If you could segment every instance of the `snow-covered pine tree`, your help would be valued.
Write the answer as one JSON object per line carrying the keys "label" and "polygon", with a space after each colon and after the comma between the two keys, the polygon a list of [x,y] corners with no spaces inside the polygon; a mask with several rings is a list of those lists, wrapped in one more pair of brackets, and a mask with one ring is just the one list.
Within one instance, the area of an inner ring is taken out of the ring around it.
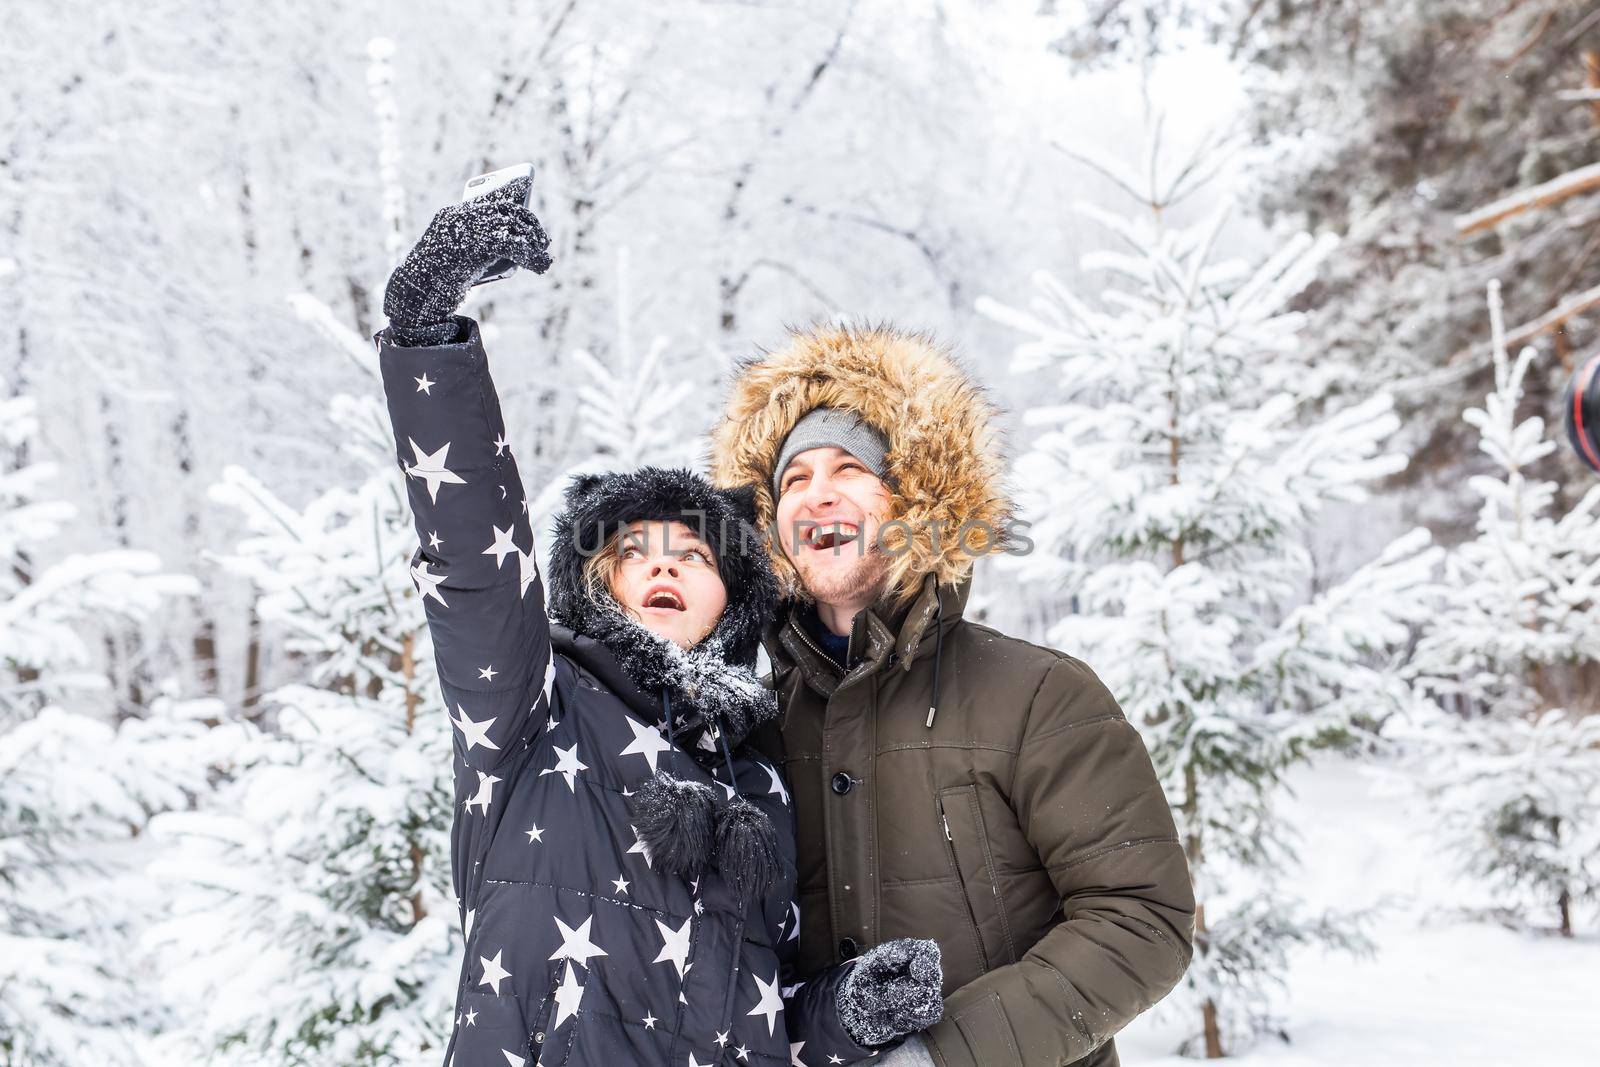
{"label": "snow-covered pine tree", "polygon": [[[297,678],[230,719],[215,764],[217,787],[197,811],[160,816],[151,827],[170,847],[151,870],[172,892],[171,918],[151,930],[146,941],[163,957],[164,990],[182,1013],[181,1025],[162,1036],[161,1058],[168,1062],[219,1057],[240,1067],[337,1064],[341,1067],[435,1067],[448,1038],[462,943],[449,873],[451,743],[416,585],[407,571],[417,541],[383,403],[377,389],[361,396],[334,395],[329,411],[355,484],[327,489],[297,510],[244,470],[229,466],[210,495],[240,512],[252,534],[216,562],[249,579],[256,593],[255,612],[299,668]],[[368,43],[368,85],[378,130],[378,171],[387,259],[403,256],[404,192],[400,185],[391,41],[376,37]],[[293,309],[377,386],[374,346],[313,295],[292,295]]]}
{"label": "snow-covered pine tree", "polygon": [[572,350],[573,362],[583,376],[571,388],[576,399],[578,431],[593,447],[592,453],[561,471],[530,498],[529,515],[539,533],[535,540],[541,568],[548,566],[547,546],[554,543],[553,523],[571,479],[585,473],[632,470],[644,465],[702,467],[703,441],[697,442],[688,421],[698,414],[688,400],[695,393],[696,382],[684,378],[681,361],[675,366],[669,359],[673,347],[670,337],[657,333],[641,351],[634,334],[632,290],[628,282],[629,252],[624,246],[617,254],[617,317],[611,355],[603,359],[586,349]]}
{"label": "snow-covered pine tree", "polygon": [[1282,982],[1289,948],[1310,941],[1361,948],[1360,928],[1348,915],[1307,915],[1288,889],[1296,859],[1290,833],[1275,811],[1285,772],[1315,749],[1349,739],[1363,724],[1413,700],[1396,662],[1436,557],[1421,529],[1399,540],[1340,585],[1315,591],[1307,539],[1329,502],[1362,500],[1366,482],[1402,467],[1405,458],[1380,451],[1397,422],[1382,394],[1320,418],[1311,410],[1348,368],[1323,361],[1302,339],[1303,319],[1286,306],[1310,281],[1331,243],[1297,235],[1255,268],[1213,256],[1226,207],[1195,228],[1172,225],[1172,212],[1217,160],[1194,158],[1165,180],[1154,148],[1141,174],[1110,159],[1082,156],[1146,208],[1133,218],[1081,206],[1119,245],[1084,257],[1084,270],[1105,272],[1110,283],[1094,308],[1044,271],[1034,277],[1040,293],[1027,312],[984,298],[978,310],[1030,336],[1017,348],[1013,370],[1036,375],[1038,395],[1055,401],[1025,413],[1025,424],[1047,427],[1018,461],[1015,478],[1034,551],[1004,561],[1028,579],[1052,582],[1070,611],[1049,629],[1049,641],[1093,666],[1146,737],[1185,842],[1199,903],[1195,959],[1173,1003],[1196,1025],[1183,1049],[1220,1057],[1272,1026],[1272,986]]}
{"label": "snow-covered pine tree", "polygon": [[255,584],[258,614],[303,672],[302,680],[267,693],[253,710],[262,720],[235,717],[227,724],[237,742],[220,762],[217,790],[198,811],[159,816],[151,828],[170,845],[151,873],[172,889],[172,915],[149,938],[163,955],[164,989],[185,1015],[164,1051],[172,1060],[219,1057],[240,1067],[328,1064],[436,1067],[448,1034],[461,946],[449,876],[450,737],[435,678],[425,622],[407,566],[417,540],[393,458],[386,412],[379,398],[338,396],[331,412],[360,481],[354,489],[331,488],[296,510],[242,469],[228,468],[212,495],[243,512],[254,534],[217,561]]}
{"label": "snow-covered pine tree", "polygon": [[[1079,61],[1094,62],[1144,49],[1182,48],[1194,27],[1228,48],[1245,73],[1248,125],[1260,149],[1251,168],[1255,193],[1266,216],[1339,232],[1345,238],[1304,300],[1323,350],[1362,367],[1369,380],[1395,382],[1413,462],[1398,480],[1433,483],[1407,504],[1470,537],[1471,494],[1464,492],[1463,462],[1474,458],[1471,430],[1458,415],[1490,386],[1484,361],[1472,358],[1481,334],[1481,292],[1491,277],[1505,278],[1510,334],[1551,340],[1560,354],[1583,350],[1600,338],[1600,262],[1593,237],[1600,207],[1595,141],[1600,129],[1600,24],[1584,0],[1427,0],[1291,0],[1267,5],[1256,0],[1095,0],[1061,8],[1067,32],[1059,45]],[[1548,413],[1571,369],[1553,359],[1527,382],[1529,404]]]}
{"label": "snow-covered pine tree", "polygon": [[54,542],[77,516],[74,507],[42,496],[55,479],[56,464],[26,459],[38,428],[31,396],[9,396],[0,381],[0,1063],[39,1067],[73,1067],[88,1062],[116,1065],[138,1063],[130,1037],[160,1012],[129,966],[139,917],[126,856],[130,838],[142,831],[152,810],[186,804],[185,789],[198,786],[164,757],[169,733],[134,716],[116,725],[84,709],[108,686],[87,635],[146,620],[173,596],[196,592],[192,578],[157,573],[161,561],[151,552],[120,550],[72,555],[46,566]]}
{"label": "snow-covered pine tree", "polygon": [[1516,413],[1536,351],[1527,346],[1513,359],[1508,355],[1498,282],[1488,288],[1495,385],[1482,406],[1465,413],[1496,473],[1472,478],[1471,487],[1480,498],[1476,537],[1449,552],[1440,608],[1429,616],[1410,667],[1419,684],[1453,713],[1427,719],[1419,751],[1407,774],[1437,806],[1444,843],[1459,857],[1464,872],[1486,880],[1514,908],[1554,909],[1562,932],[1571,936],[1573,904],[1600,899],[1600,700],[1600,484],[1591,485],[1576,506],[1562,515],[1554,506],[1554,484],[1529,478],[1529,467],[1558,447],[1537,414],[1519,422]]}

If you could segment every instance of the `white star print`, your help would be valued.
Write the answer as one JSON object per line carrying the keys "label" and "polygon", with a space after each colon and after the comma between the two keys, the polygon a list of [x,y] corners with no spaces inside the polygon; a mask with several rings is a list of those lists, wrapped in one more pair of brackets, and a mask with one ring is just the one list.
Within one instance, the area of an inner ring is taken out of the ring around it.
{"label": "white star print", "polygon": [[452,716],[451,721],[463,735],[466,751],[470,752],[473,747],[480,744],[491,750],[498,750],[498,746],[488,739],[487,732],[497,719],[492,717],[485,720],[473,721],[458,702],[458,718]]}
{"label": "white star print", "polygon": [[500,497],[503,501],[506,495],[506,493],[504,485],[499,485],[498,488],[500,492]]}
{"label": "white star print", "polygon": [[543,688],[543,693],[547,708],[549,707],[552,688],[555,677],[555,666],[553,660],[553,649],[547,662]]}
{"label": "white star print", "polygon": [[807,1067],[798,1055],[806,1042],[803,1041],[790,1044],[791,1060],[791,1067]]}
{"label": "white star print", "polygon": [[475,1025],[475,1021],[477,1013],[475,1009],[474,1009],[466,1013],[465,1018],[467,1025]]}
{"label": "white star print", "polygon": [[481,813],[486,815],[488,807],[492,800],[492,789],[494,784],[502,780],[498,777],[490,775],[478,770],[479,780],[479,787],[477,792],[465,802],[464,807],[468,810],[475,806],[481,807]]}
{"label": "white star print", "polygon": [[698,1063],[692,1050],[689,1054],[688,1063],[687,1067],[712,1067],[711,1063],[703,1064]]}
{"label": "white star print", "polygon": [[446,443],[433,453],[425,453],[412,439],[408,438],[417,462],[405,470],[409,476],[419,478],[427,484],[431,503],[437,503],[437,491],[441,483],[458,484],[467,484],[464,480],[444,467],[450,443]]}
{"label": "white star print", "polygon": [[748,1061],[748,1047],[741,1045],[736,1051],[737,1058]]}
{"label": "white star print", "polygon": [[675,931],[658,919],[654,920],[664,941],[663,949],[652,962],[671,962],[675,967],[681,981],[686,971],[685,964],[690,948],[689,943],[693,919],[685,919],[681,928]]}
{"label": "white star print", "polygon": [[502,451],[508,446],[508,442],[502,432],[493,443],[496,449],[495,454],[497,456],[501,455]]}
{"label": "white star print", "polygon": [[418,384],[416,391],[422,392],[431,397],[431,387],[437,383],[428,379],[425,371],[423,376],[414,379]]}
{"label": "white star print", "polygon": [[511,973],[504,969],[501,962],[504,950],[499,950],[492,960],[480,956],[480,963],[483,969],[483,975],[478,984],[483,985],[492,985],[495,995],[500,995],[499,985],[502,980],[511,977]]}
{"label": "white star print", "polygon": [[778,795],[782,803],[786,805],[790,803],[790,796],[782,781],[780,776],[772,766],[763,764],[762,769],[766,771],[770,779],[769,795]]}
{"label": "white star print", "polygon": [[757,974],[751,971],[751,977],[755,982],[759,991],[758,1005],[746,1014],[750,1016],[766,1014],[770,1037],[773,1033],[776,1015],[783,1011],[783,1007],[778,980],[776,974],[770,983],[762,981]]}
{"label": "white star print", "polygon": [[493,543],[480,554],[494,555],[496,559],[497,571],[501,566],[505,556],[518,551],[513,538],[515,522],[511,528],[504,530],[500,529],[497,525],[491,524],[494,537]]}
{"label": "white star print", "polygon": [[844,1060],[835,1054],[830,1054],[828,1060],[828,1064],[843,1064]]}
{"label": "white star print", "polygon": [[620,894],[628,892],[629,881],[619,876],[619,877],[613,880],[614,892]]}
{"label": "white star print", "polygon": [[578,771],[587,770],[587,765],[581,763],[577,754],[578,745],[574,743],[571,747],[564,749],[555,746],[554,750],[558,755],[558,760],[555,767],[540,770],[540,776],[552,773],[559,773],[564,776],[570,789],[575,793],[575,776]]}
{"label": "white star print", "polygon": [[646,760],[652,773],[656,772],[659,753],[671,750],[673,746],[661,737],[656,730],[637,721],[631,716],[625,716],[626,722],[633,734],[633,740],[619,755],[635,754],[643,756]]}
{"label": "white star print", "polygon": [[530,830],[524,832],[529,836],[529,843],[542,843],[542,835],[544,830],[533,824]]}
{"label": "white star print", "polygon": [[629,854],[637,853],[642,855],[648,868],[653,868],[652,862],[648,850],[638,835],[637,829],[630,824],[635,836],[635,844],[627,850]]}
{"label": "white star print", "polygon": [[432,565],[430,561],[425,560],[411,568],[410,572],[425,600],[429,597],[436,599],[443,606],[448,607],[447,603],[437,587],[448,577],[442,574],[436,575],[429,573],[428,568]]}
{"label": "white star print", "polygon": [[510,1067],[523,1067],[526,1063],[526,1059],[515,1055],[508,1050],[502,1049],[502,1053]]}
{"label": "white star print", "polygon": [[555,921],[562,940],[561,946],[548,958],[552,960],[567,958],[587,967],[587,959],[592,956],[604,956],[608,954],[590,939],[589,931],[593,918],[592,914],[576,929],[568,927],[558,916]]}
{"label": "white star print", "polygon": [[480,675],[480,679],[492,681],[494,675],[500,672],[494,671],[492,664],[479,669]]}
{"label": "white star print", "polygon": [[559,1028],[565,1020],[577,1011],[582,997],[583,987],[577,982],[572,964],[569,960],[566,965],[566,972],[562,983],[555,996],[556,1014],[552,1029]]}
{"label": "white star print", "polygon": [[655,1029],[655,1024],[658,1020],[652,1014],[647,1011],[647,1015],[643,1018],[642,1022],[646,1029]]}
{"label": "white star print", "polygon": [[715,1040],[718,1047],[725,1047],[729,1040],[727,1031],[718,1031]]}
{"label": "white star print", "polygon": [[436,531],[430,531],[429,546],[432,548],[438,548],[442,543],[443,539],[439,538]]}
{"label": "white star print", "polygon": [[792,927],[785,940],[792,940],[798,938],[799,934],[801,917],[796,902],[791,902],[790,906],[793,918]]}
{"label": "white star print", "polygon": [[539,576],[539,572],[536,558],[534,552],[524,553],[517,549],[519,568],[519,597],[524,596],[528,588]]}
{"label": "white star print", "polygon": [[466,909],[464,921],[464,937],[470,938],[471,931],[475,914],[475,909]]}

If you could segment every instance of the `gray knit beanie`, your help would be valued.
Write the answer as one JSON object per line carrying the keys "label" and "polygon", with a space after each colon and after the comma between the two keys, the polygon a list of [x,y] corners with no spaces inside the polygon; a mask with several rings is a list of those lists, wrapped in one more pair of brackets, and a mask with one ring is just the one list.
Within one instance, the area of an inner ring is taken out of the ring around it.
{"label": "gray knit beanie", "polygon": [[819,406],[810,411],[797,422],[785,439],[772,476],[772,487],[775,500],[779,495],[782,475],[795,455],[812,448],[835,446],[851,454],[881,480],[889,483],[887,457],[889,446],[888,438],[854,411]]}

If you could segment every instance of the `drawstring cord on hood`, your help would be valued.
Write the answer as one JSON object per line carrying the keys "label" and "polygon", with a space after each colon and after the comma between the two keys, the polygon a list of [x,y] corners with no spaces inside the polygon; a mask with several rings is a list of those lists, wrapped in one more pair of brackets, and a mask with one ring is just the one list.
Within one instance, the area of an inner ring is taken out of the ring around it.
{"label": "drawstring cord on hood", "polygon": [[714,727],[725,758],[725,763],[729,776],[729,784],[734,790],[736,794],[742,798],[742,793],[738,788],[737,780],[731,756],[731,751],[725,735],[725,731],[718,725]]}
{"label": "drawstring cord on hood", "polygon": [[[726,733],[720,722],[713,721],[711,728],[720,742],[729,778],[729,783],[742,798],[742,791],[739,790],[729,745],[726,738]],[[670,744],[676,744],[675,731],[675,724],[672,716],[669,690],[664,687],[661,696],[668,729],[668,740]]]}
{"label": "drawstring cord on hood", "polygon": [[925,726],[931,730],[937,710],[942,646],[942,626],[940,621],[942,614],[942,599],[939,595],[937,584],[934,588],[936,603],[934,622],[936,630],[936,645],[932,695]]}

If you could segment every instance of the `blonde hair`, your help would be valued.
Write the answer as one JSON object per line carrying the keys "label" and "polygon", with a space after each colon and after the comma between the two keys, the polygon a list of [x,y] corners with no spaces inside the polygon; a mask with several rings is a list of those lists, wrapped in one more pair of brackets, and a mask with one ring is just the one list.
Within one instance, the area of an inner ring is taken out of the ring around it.
{"label": "blonde hair", "polygon": [[621,609],[622,605],[614,591],[614,582],[621,565],[620,545],[626,528],[620,527],[609,535],[596,552],[585,560],[581,572],[583,591],[592,603]]}

